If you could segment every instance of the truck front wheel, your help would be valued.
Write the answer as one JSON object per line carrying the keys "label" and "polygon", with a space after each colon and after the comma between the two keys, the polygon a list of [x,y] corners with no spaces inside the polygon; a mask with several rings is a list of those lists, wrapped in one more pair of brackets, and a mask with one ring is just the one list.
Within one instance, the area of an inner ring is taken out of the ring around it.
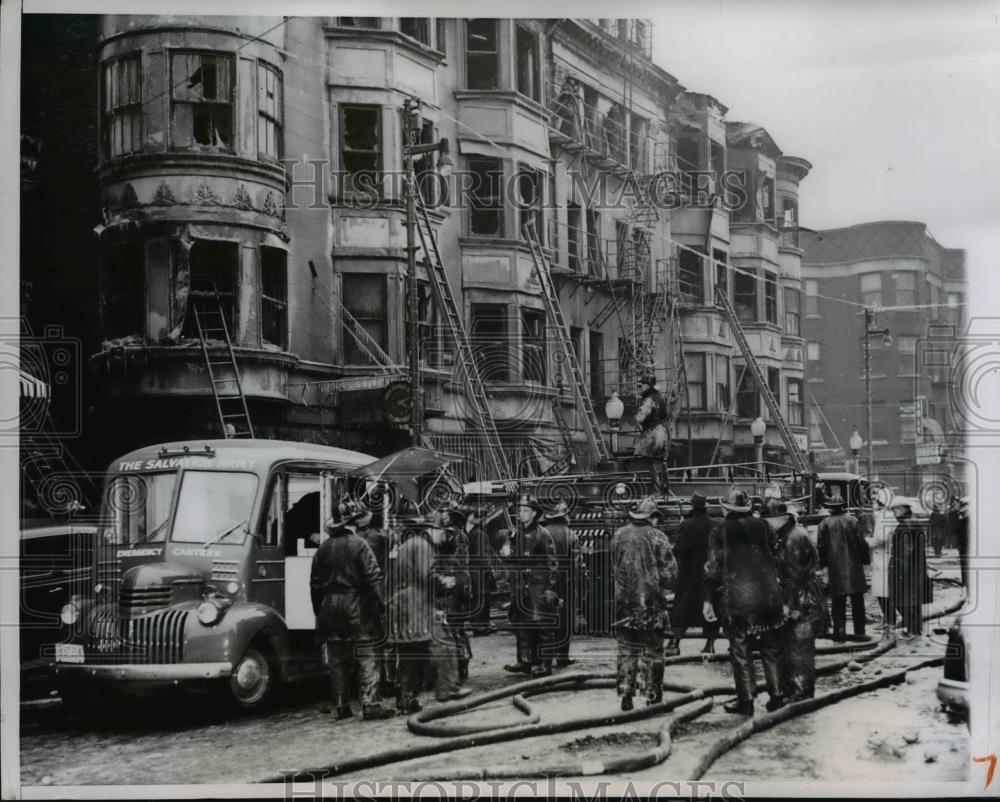
{"label": "truck front wheel", "polygon": [[229,680],[229,689],[232,702],[237,709],[255,711],[265,708],[272,699],[279,680],[277,663],[270,651],[256,643],[250,645],[235,666]]}

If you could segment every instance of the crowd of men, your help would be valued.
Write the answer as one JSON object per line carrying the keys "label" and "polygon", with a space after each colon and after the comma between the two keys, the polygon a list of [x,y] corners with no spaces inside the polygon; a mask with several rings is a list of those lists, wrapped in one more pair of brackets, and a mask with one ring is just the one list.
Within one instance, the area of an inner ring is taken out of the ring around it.
{"label": "crowd of men", "polygon": [[[775,498],[759,505],[736,487],[721,504],[724,518],[710,516],[705,496],[693,494],[691,510],[672,539],[663,530],[663,515],[652,496],[636,502],[628,512],[629,521],[614,533],[611,546],[618,687],[622,710],[630,710],[638,693],[651,705],[661,702],[665,659],[679,655],[681,639],[692,626],[703,629],[705,654],[713,653],[720,634],[727,638],[736,694],[726,712],[752,716],[757,686],[753,652],[760,652],[770,711],[814,695],[816,637],[830,633],[833,641],[846,641],[846,607],[851,601],[854,640],[866,640],[865,565],[870,565],[872,591],[884,614],[883,636],[892,636],[899,613],[905,639],[922,633],[921,605],[930,601],[932,585],[927,571],[925,529],[912,524],[912,507],[904,501],[860,519],[846,511],[846,501],[836,494],[824,500],[831,513],[819,523],[816,546],[785,504]],[[421,711],[420,693],[428,689],[439,702],[461,699],[472,692],[465,685],[472,651],[469,635],[490,634],[491,597],[499,585],[509,588],[508,622],[515,635],[516,655],[505,671],[542,678],[575,662],[570,656],[581,555],[564,502],[549,510],[529,494],[516,501],[516,527],[498,537],[486,531],[477,505],[452,503],[428,516],[411,519],[391,532],[372,526],[373,512],[354,500],[343,500],[312,563],[312,601],[329,668],[337,718],[352,717],[351,698],[357,693],[367,720]],[[395,696],[395,708],[382,700]]]}

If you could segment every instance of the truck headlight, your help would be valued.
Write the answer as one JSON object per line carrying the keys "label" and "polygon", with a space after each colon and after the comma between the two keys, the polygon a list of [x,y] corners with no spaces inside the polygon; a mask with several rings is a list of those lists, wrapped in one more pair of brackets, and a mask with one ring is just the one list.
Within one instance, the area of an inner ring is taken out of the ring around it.
{"label": "truck headlight", "polygon": [[197,612],[197,617],[200,623],[205,626],[210,626],[214,624],[220,619],[222,612],[220,608],[214,603],[207,600],[198,605]]}
{"label": "truck headlight", "polygon": [[60,619],[62,623],[68,626],[75,624],[79,618],[80,612],[76,604],[71,602],[66,604],[61,608],[60,615]]}

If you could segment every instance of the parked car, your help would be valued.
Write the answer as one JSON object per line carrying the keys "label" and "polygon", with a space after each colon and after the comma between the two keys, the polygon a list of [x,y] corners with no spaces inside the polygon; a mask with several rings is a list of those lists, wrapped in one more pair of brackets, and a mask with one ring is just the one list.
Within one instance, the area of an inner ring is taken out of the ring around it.
{"label": "parked car", "polygon": [[952,717],[968,721],[969,711],[969,685],[968,676],[969,656],[962,625],[962,617],[958,616],[948,631],[948,639],[942,678],[938,684],[936,693],[943,709]]}
{"label": "parked car", "polygon": [[29,696],[45,695],[50,688],[51,668],[54,661],[54,647],[65,627],[60,619],[60,611],[74,593],[78,592],[90,578],[93,558],[93,540],[97,527],[83,522],[38,519],[22,521],[19,556],[20,570],[19,634],[22,695]]}

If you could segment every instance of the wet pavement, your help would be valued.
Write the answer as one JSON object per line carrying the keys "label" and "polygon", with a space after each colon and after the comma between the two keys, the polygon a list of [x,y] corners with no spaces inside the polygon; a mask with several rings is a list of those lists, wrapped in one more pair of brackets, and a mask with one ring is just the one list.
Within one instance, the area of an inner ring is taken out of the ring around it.
{"label": "wet pavement", "polygon": [[[428,739],[408,732],[404,718],[367,722],[357,718],[339,722],[331,715],[324,682],[313,682],[292,687],[275,710],[259,716],[222,714],[197,697],[167,697],[128,703],[121,709],[84,721],[67,717],[59,703],[21,707],[22,785],[68,785],[250,782],[286,770],[318,766],[385,750],[425,743]],[[969,765],[967,725],[950,721],[940,712],[934,692],[941,668],[914,671],[903,684],[863,694],[759,733],[717,760],[704,779],[791,779],[882,781],[955,781],[964,779]],[[624,725],[600,727],[473,748],[344,776],[353,779],[405,779],[416,770],[448,776],[456,767],[501,764],[540,767],[633,754],[651,748],[664,719],[659,717]],[[661,765],[614,778],[648,781],[686,779],[703,752],[724,733],[744,720],[721,711],[725,697],[718,697],[712,711],[678,728],[670,757]],[[857,670],[819,679],[817,694],[868,679],[944,652],[945,635],[930,635],[904,644]],[[620,703],[612,687],[553,692],[531,698],[545,723],[617,711]],[[469,688],[479,693],[524,681],[501,670],[514,654],[514,638],[508,632],[474,639]],[[616,652],[611,639],[579,637],[574,640],[575,671],[612,672]],[[666,680],[696,686],[730,681],[728,662],[669,665]],[[514,723],[524,718],[505,698],[448,721],[475,721],[477,725]],[[937,585],[934,608],[959,597],[958,587]],[[696,654],[703,642],[689,638],[681,645],[683,654]],[[873,601],[868,611],[873,622],[879,619]],[[840,659],[829,655],[820,662]]]}

